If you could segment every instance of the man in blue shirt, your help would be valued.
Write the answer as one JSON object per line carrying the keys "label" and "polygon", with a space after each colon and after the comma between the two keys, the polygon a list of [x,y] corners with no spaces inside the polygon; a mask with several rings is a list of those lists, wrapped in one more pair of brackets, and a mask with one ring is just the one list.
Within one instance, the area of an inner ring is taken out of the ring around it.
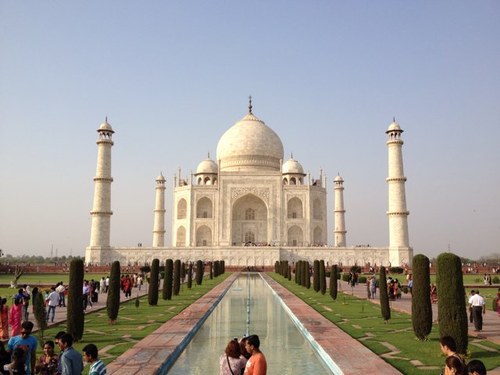
{"label": "man in blue shirt", "polygon": [[83,370],[83,364],[82,355],[72,347],[73,342],[73,338],[71,334],[65,332],[59,339],[59,347],[63,352],[60,358],[61,364],[61,375],[80,375]]}
{"label": "man in blue shirt", "polygon": [[8,342],[8,350],[11,354],[16,348],[20,348],[24,351],[25,355],[26,374],[31,375],[31,369],[34,370],[36,361],[36,352],[38,343],[36,338],[30,335],[32,331],[33,327],[33,323],[29,321],[24,321],[21,326],[21,335],[12,337]]}

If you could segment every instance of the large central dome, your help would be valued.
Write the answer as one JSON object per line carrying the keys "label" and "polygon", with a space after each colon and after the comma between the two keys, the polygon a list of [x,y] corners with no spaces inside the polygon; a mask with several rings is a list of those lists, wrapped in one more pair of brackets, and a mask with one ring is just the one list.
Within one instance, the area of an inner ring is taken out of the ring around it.
{"label": "large central dome", "polygon": [[220,160],[220,170],[224,171],[267,170],[280,171],[280,164],[283,159],[284,153],[283,145],[278,135],[262,121],[252,114],[250,106],[249,113],[238,122],[226,131],[221,137],[217,146],[217,159]]}

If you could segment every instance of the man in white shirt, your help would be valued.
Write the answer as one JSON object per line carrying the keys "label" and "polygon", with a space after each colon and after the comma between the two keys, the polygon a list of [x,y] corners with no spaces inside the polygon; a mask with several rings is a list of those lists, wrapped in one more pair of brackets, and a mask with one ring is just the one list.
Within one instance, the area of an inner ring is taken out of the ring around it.
{"label": "man in white shirt", "polygon": [[47,323],[49,320],[52,311],[51,321],[53,323],[54,321],[56,305],[57,307],[59,303],[59,293],[57,293],[55,287],[51,287],[51,291],[49,295],[47,296],[46,301],[48,302],[47,319]]}
{"label": "man in white shirt", "polygon": [[476,332],[482,331],[483,319],[482,314],[485,314],[485,301],[483,297],[479,293],[478,291],[471,290],[471,296],[469,299],[469,303],[471,307],[473,316],[474,327]]}

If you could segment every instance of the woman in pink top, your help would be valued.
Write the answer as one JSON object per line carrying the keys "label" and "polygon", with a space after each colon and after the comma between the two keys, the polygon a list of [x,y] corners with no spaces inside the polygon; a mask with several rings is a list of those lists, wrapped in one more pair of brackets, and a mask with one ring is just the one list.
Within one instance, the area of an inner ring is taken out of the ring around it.
{"label": "woman in pink top", "polygon": [[220,375],[241,375],[242,371],[245,367],[247,360],[241,355],[240,346],[237,339],[233,339],[228,343],[224,354],[220,358]]}
{"label": "woman in pink top", "polygon": [[11,337],[15,336],[20,335],[21,330],[22,312],[22,301],[16,298],[13,304],[11,309],[9,322],[11,326]]}
{"label": "woman in pink top", "polygon": [[1,338],[3,339],[7,339],[9,338],[9,334],[8,330],[9,326],[9,308],[6,303],[8,301],[4,298],[2,298],[0,302],[0,314]]}

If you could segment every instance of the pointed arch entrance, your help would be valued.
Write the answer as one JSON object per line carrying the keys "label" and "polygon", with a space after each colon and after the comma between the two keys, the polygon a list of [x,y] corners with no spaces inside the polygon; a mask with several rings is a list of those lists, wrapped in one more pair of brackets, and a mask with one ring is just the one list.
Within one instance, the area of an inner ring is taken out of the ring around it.
{"label": "pointed arch entrance", "polygon": [[249,244],[247,245],[268,244],[268,232],[267,228],[268,216],[267,207],[264,201],[253,194],[247,194],[235,201],[232,208],[232,222],[231,231],[232,243],[235,245]]}

